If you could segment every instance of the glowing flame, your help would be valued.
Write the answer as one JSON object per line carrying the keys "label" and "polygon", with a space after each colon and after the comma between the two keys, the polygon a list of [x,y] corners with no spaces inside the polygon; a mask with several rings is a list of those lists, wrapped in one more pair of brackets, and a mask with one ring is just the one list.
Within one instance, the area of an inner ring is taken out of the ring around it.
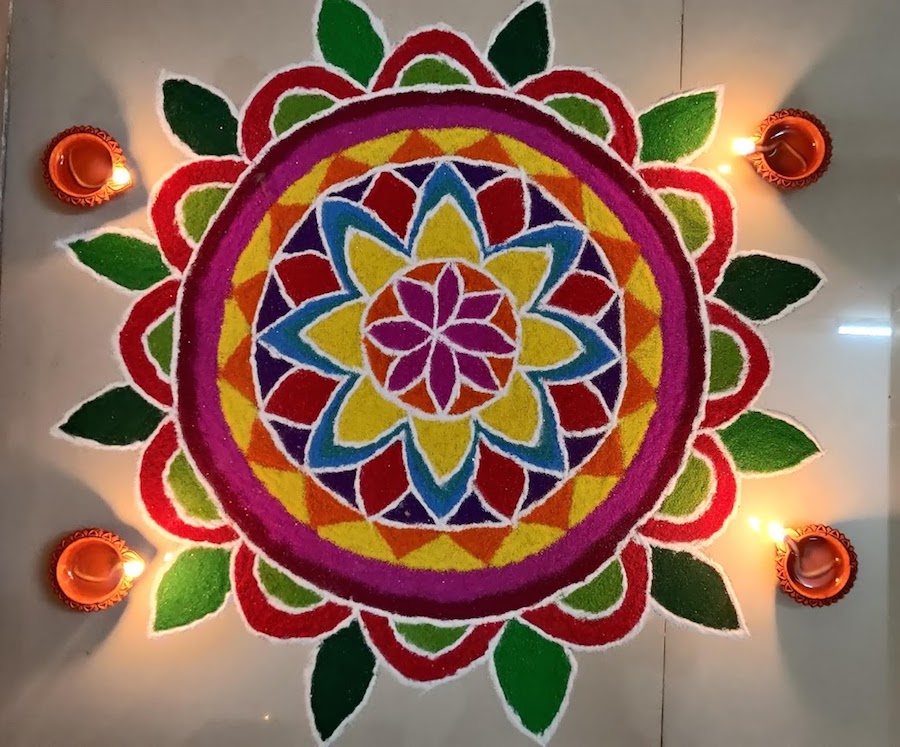
{"label": "glowing flame", "polygon": [[748,524],[753,531],[757,533],[761,532],[762,523],[760,519],[756,516],[752,516],[748,518]]}
{"label": "glowing flame", "polygon": [[163,558],[164,562],[170,562],[174,557],[174,553],[170,552],[166,552]]}
{"label": "glowing flame", "polygon": [[720,173],[726,175],[732,173],[732,165],[725,163],[718,165],[717,169]]}
{"label": "glowing flame", "polygon": [[754,153],[757,147],[757,143],[753,138],[745,137],[737,138],[732,142],[732,151],[737,155],[745,156]]}
{"label": "glowing flame", "polygon": [[126,577],[133,579],[139,577],[143,572],[145,568],[145,564],[142,559],[135,557],[135,558],[125,561],[123,565],[123,572]]}
{"label": "glowing flame", "polygon": [[122,189],[131,183],[131,175],[128,169],[123,166],[115,166],[109,181],[110,187],[113,189]]}
{"label": "glowing flame", "polygon": [[777,543],[783,542],[787,533],[785,527],[778,522],[772,520],[767,526],[767,531],[770,538]]}

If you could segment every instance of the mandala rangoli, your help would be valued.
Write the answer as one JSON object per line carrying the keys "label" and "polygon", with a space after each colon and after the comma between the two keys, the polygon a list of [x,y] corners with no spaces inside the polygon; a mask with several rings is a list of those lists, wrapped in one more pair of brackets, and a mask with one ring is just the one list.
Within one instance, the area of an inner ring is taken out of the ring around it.
{"label": "mandala rangoli", "polygon": [[157,579],[152,633],[160,634],[198,623],[233,599],[250,629],[272,639],[319,640],[308,693],[313,731],[322,742],[335,738],[363,704],[382,668],[413,684],[438,684],[487,659],[511,721],[539,741],[549,740],[565,708],[576,670],[572,650],[617,645],[638,631],[650,610],[705,631],[743,633],[743,620],[723,570],[701,553],[738,508],[738,473],[770,473],[794,467],[819,451],[811,436],[784,417],[750,409],[770,374],[770,358],[756,328],[809,298],[823,280],[813,266],[763,254],[735,254],[734,200],[720,179],[687,165],[713,138],[721,101],[719,89],[679,93],[638,116],[618,91],[593,72],[551,67],[551,36],[544,2],[527,2],[499,27],[484,56],[465,37],[441,27],[419,30],[391,49],[377,20],[356,0],[323,0],[316,14],[316,40],[324,61],[277,71],[260,85],[239,114],[222,94],[187,77],[163,76],[160,101],[166,127],[193,156],[159,183],[148,211],[155,237],[109,229],[65,241],[71,256],[106,280],[139,294],[116,337],[127,382],[109,388],[69,413],[59,433],[106,447],[141,447],[139,496],[151,522],[187,544]]}

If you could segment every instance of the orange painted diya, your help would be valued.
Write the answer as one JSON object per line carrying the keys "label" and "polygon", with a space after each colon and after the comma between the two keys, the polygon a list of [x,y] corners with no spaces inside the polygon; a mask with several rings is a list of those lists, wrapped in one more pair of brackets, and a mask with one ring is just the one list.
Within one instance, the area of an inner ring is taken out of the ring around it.
{"label": "orange painted diya", "polygon": [[776,545],[776,567],[781,589],[799,603],[807,606],[818,607],[834,604],[848,593],[856,580],[858,565],[857,556],[853,547],[845,535],[837,530],[824,525],[810,525],[796,532],[788,533],[783,544]]}
{"label": "orange painted diya", "polygon": [[818,180],[828,168],[832,154],[831,136],[823,123],[809,112],[797,109],[785,109],[770,115],[760,125],[755,136],[756,150],[747,156],[758,173],[769,182],[785,189],[796,189],[808,186]]}
{"label": "orange painted diya", "polygon": [[51,583],[59,598],[70,607],[77,610],[88,612],[106,609],[121,601],[128,593],[135,579],[143,571],[144,562],[120,537],[109,531],[94,528],[76,531],[62,540],[52,555],[50,569]]}
{"label": "orange painted diya", "polygon": [[126,191],[134,184],[122,149],[110,134],[100,129],[88,126],[77,126],[57,134],[46,147],[42,161],[44,180],[48,187],[62,202],[81,207],[91,207],[104,203],[116,195]]}

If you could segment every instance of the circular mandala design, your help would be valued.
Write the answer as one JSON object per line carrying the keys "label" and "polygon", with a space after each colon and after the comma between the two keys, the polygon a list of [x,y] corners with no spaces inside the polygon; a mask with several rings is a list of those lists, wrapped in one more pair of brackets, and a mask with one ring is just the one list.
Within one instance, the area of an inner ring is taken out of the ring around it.
{"label": "circular mandala design", "polygon": [[400,93],[347,105],[275,143],[250,170],[210,228],[184,281],[177,377],[179,419],[200,426],[183,431],[186,445],[231,519],[250,542],[283,567],[340,597],[394,613],[452,619],[507,613],[536,603],[599,568],[654,506],[681,460],[661,457],[684,453],[701,409],[706,355],[697,279],[669,221],[635,175],[603,146],[586,142],[528,104],[485,93],[457,91],[438,94]]}

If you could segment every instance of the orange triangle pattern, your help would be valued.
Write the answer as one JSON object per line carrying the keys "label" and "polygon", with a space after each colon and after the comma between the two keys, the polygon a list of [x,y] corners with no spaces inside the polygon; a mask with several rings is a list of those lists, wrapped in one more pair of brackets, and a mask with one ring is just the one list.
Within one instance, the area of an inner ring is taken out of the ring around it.
{"label": "orange triangle pattern", "polygon": [[577,178],[535,174],[531,177],[558,199],[579,223],[584,221],[584,215],[582,195],[582,184]]}
{"label": "orange triangle pattern", "polygon": [[437,279],[445,263],[437,262],[430,262],[425,264],[414,267],[407,273],[407,277],[427,283],[434,283]]}
{"label": "orange triangle pattern", "polygon": [[586,462],[583,468],[584,474],[599,476],[618,476],[624,473],[624,465],[620,434],[618,429],[614,429],[604,441],[597,453]]}
{"label": "orange triangle pattern", "polygon": [[313,481],[309,480],[307,484],[307,505],[309,513],[310,525],[314,528],[351,521],[359,521],[363,518],[361,514],[333,497]]}
{"label": "orange triangle pattern", "polygon": [[656,390],[647,380],[635,364],[629,361],[627,371],[627,384],[619,410],[619,418],[624,417],[638,410],[646,404],[656,399]]}
{"label": "orange triangle pattern", "polygon": [[495,396],[491,393],[480,392],[464,384],[461,388],[460,393],[449,413],[451,415],[457,415],[465,413],[483,404]]}
{"label": "orange triangle pattern", "polygon": [[283,205],[276,203],[268,210],[271,222],[270,229],[270,248],[271,254],[273,257],[284,242],[287,235],[306,213],[309,207],[308,205]]}
{"label": "orange triangle pattern", "polygon": [[494,135],[491,135],[466,148],[459,150],[456,155],[460,157],[473,159],[513,166],[517,165],[510,157],[499,141]]}
{"label": "orange triangle pattern", "polygon": [[502,300],[491,319],[491,323],[497,327],[511,338],[515,337],[517,331],[518,323],[510,304]]}
{"label": "orange triangle pattern", "polygon": [[265,284],[267,277],[266,273],[262,272],[250,279],[242,283],[237,287],[232,290],[232,295],[248,323],[252,325],[256,312]]}
{"label": "orange triangle pattern", "polygon": [[220,376],[251,402],[256,402],[256,393],[250,363],[251,351],[251,340],[249,336],[243,339],[220,372]]}
{"label": "orange triangle pattern", "polygon": [[381,524],[375,524],[377,530],[391,548],[395,555],[399,559],[438,538],[442,533],[437,531],[414,528],[397,528]]}
{"label": "orange triangle pattern", "polygon": [[565,530],[569,528],[569,518],[573,493],[573,481],[569,480],[555,493],[543,503],[520,519],[524,523],[536,523],[559,528]]}
{"label": "orange triangle pattern", "polygon": [[491,561],[499,548],[512,531],[512,527],[495,528],[489,527],[478,527],[454,532],[449,535],[453,541],[476,558],[487,564]]}
{"label": "orange triangle pattern", "polygon": [[433,403],[424,380],[418,383],[400,396],[400,400],[424,412],[431,414],[435,413],[436,409]]}
{"label": "orange triangle pattern", "polygon": [[591,237],[599,245],[612,268],[618,285],[622,288],[630,277],[639,256],[640,249],[638,245],[632,241],[628,241],[612,238],[597,232],[592,232]]}
{"label": "orange triangle pattern", "polygon": [[491,368],[500,383],[505,385],[509,378],[515,361],[511,358],[490,358],[488,361]]}
{"label": "orange triangle pattern", "polygon": [[417,131],[413,131],[399,148],[392,154],[391,161],[398,163],[403,163],[425,158],[432,158],[444,155],[443,151],[440,147]]}
{"label": "orange triangle pattern", "polygon": [[370,368],[374,376],[378,381],[383,382],[386,380],[388,371],[392,362],[392,358],[380,350],[369,339],[364,339],[363,343]]}
{"label": "orange triangle pattern", "polygon": [[369,171],[371,167],[367,165],[346,157],[339,155],[330,164],[321,184],[319,189],[320,193],[325,191],[331,186],[347,180],[352,179]]}
{"label": "orange triangle pattern", "polygon": [[630,294],[626,292],[623,299],[624,305],[625,332],[626,336],[625,345],[626,353],[633,351],[647,336],[650,332],[658,327],[658,317]]}
{"label": "orange triangle pattern", "polygon": [[464,265],[458,265],[458,269],[464,282],[464,288],[466,292],[491,291],[496,290],[496,284],[481,273],[471,268]]}
{"label": "orange triangle pattern", "polygon": [[247,459],[261,466],[292,471],[296,469],[275,445],[270,434],[261,421],[257,419],[252,426],[250,443],[247,452]]}
{"label": "orange triangle pattern", "polygon": [[399,303],[392,288],[387,288],[379,294],[369,307],[366,317],[366,323],[369,324],[379,319],[400,316],[401,314]]}

